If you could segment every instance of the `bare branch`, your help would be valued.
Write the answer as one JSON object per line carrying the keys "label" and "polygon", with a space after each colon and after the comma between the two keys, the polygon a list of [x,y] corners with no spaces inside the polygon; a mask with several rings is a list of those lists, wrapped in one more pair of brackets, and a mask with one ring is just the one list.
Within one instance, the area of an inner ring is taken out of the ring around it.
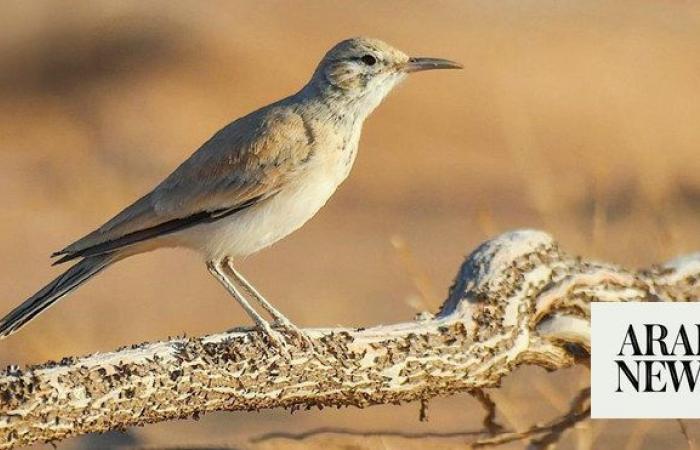
{"label": "bare branch", "polygon": [[695,450],[696,446],[694,440],[690,435],[687,428],[684,420],[682,419],[677,419],[677,422],[686,441],[689,450]]}
{"label": "bare branch", "polygon": [[14,368],[0,374],[0,449],[37,442],[53,442],[76,435],[200,415],[210,411],[339,406],[365,406],[413,401],[498,386],[501,379],[520,364],[535,364],[552,370],[572,366],[590,350],[590,301],[659,300],[683,301],[698,297],[700,289],[700,256],[688,257],[642,272],[632,272],[612,265],[589,262],[566,256],[548,234],[535,231],[514,231],[483,244],[464,263],[438,315],[423,314],[415,321],[363,329],[336,328],[306,330],[316,343],[316,354],[294,349],[289,357],[269,350],[256,331],[244,330],[196,338],[181,338],[123,348],[112,353],[69,358],[21,370]]}
{"label": "bare branch", "polygon": [[487,430],[489,434],[494,435],[501,432],[505,429],[501,424],[496,421],[496,404],[489,394],[483,389],[476,389],[470,392],[470,393],[474,398],[478,400],[486,412],[483,422],[484,429]]}
{"label": "bare branch", "polygon": [[573,401],[570,409],[567,413],[545,425],[537,425],[527,430],[520,432],[510,432],[502,433],[490,438],[481,439],[471,444],[475,448],[496,446],[515,441],[523,440],[533,436],[542,434],[542,436],[530,443],[529,448],[549,448],[550,445],[558,441],[563,432],[571,428],[578,423],[588,418],[590,414],[590,389],[586,388],[580,392]]}
{"label": "bare branch", "polygon": [[302,441],[324,435],[335,435],[367,438],[372,437],[396,437],[406,439],[413,439],[418,440],[434,438],[444,439],[463,438],[471,438],[483,436],[488,433],[482,430],[447,432],[412,432],[392,430],[375,430],[369,431],[335,427],[322,427],[300,432],[272,432],[253,437],[249,442],[256,444],[267,442],[273,440],[279,440]]}

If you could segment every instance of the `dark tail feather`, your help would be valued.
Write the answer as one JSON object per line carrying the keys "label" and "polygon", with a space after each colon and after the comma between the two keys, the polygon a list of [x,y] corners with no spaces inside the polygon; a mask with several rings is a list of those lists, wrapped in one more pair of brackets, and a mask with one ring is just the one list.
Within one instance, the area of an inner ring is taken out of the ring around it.
{"label": "dark tail feather", "polygon": [[0,339],[3,339],[17,331],[26,324],[66,295],[118,259],[112,254],[107,254],[87,258],[74,265],[64,273],[17,307],[0,320]]}

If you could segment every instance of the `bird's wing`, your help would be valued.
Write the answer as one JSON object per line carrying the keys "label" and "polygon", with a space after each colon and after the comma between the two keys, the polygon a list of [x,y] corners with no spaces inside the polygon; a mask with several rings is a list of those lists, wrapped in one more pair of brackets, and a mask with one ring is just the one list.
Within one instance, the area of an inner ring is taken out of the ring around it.
{"label": "bird's wing", "polygon": [[311,155],[312,137],[302,116],[283,108],[279,107],[260,110],[230,124],[215,135],[151,192],[128,207],[98,229],[53,255],[62,256],[56,264],[76,258],[106,253],[140,242],[228,216],[273,196],[295,175]]}

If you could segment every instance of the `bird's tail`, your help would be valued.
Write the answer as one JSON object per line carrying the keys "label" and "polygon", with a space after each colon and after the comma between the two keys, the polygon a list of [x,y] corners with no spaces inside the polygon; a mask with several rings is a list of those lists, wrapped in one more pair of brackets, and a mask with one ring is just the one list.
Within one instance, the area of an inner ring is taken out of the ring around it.
{"label": "bird's tail", "polygon": [[117,260],[113,254],[106,254],[86,258],[73,266],[38,292],[21,304],[0,320],[0,339],[4,339],[18,330],[73,290]]}

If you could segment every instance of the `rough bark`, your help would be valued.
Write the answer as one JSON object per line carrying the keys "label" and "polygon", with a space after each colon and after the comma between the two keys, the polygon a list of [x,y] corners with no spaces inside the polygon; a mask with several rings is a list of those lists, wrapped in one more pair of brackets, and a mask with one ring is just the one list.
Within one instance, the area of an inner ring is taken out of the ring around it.
{"label": "rough bark", "polygon": [[534,364],[550,369],[561,369],[586,359],[590,346],[589,318],[591,301],[687,301],[700,297],[700,253],[649,270],[632,271],[613,265],[586,261],[565,255],[548,234],[528,230],[508,233],[484,243],[471,254],[460,269],[448,297],[438,314],[423,313],[412,322],[358,329],[342,328],[306,330],[317,346],[314,353],[293,347],[290,356],[269,349],[257,331],[243,330],[201,337],[185,338],[135,345],[111,353],[69,358],[23,369],[11,368],[0,374],[0,449],[38,442],[53,442],[76,435],[200,415],[209,411],[338,406],[364,406],[419,400],[495,386],[519,364]]}

